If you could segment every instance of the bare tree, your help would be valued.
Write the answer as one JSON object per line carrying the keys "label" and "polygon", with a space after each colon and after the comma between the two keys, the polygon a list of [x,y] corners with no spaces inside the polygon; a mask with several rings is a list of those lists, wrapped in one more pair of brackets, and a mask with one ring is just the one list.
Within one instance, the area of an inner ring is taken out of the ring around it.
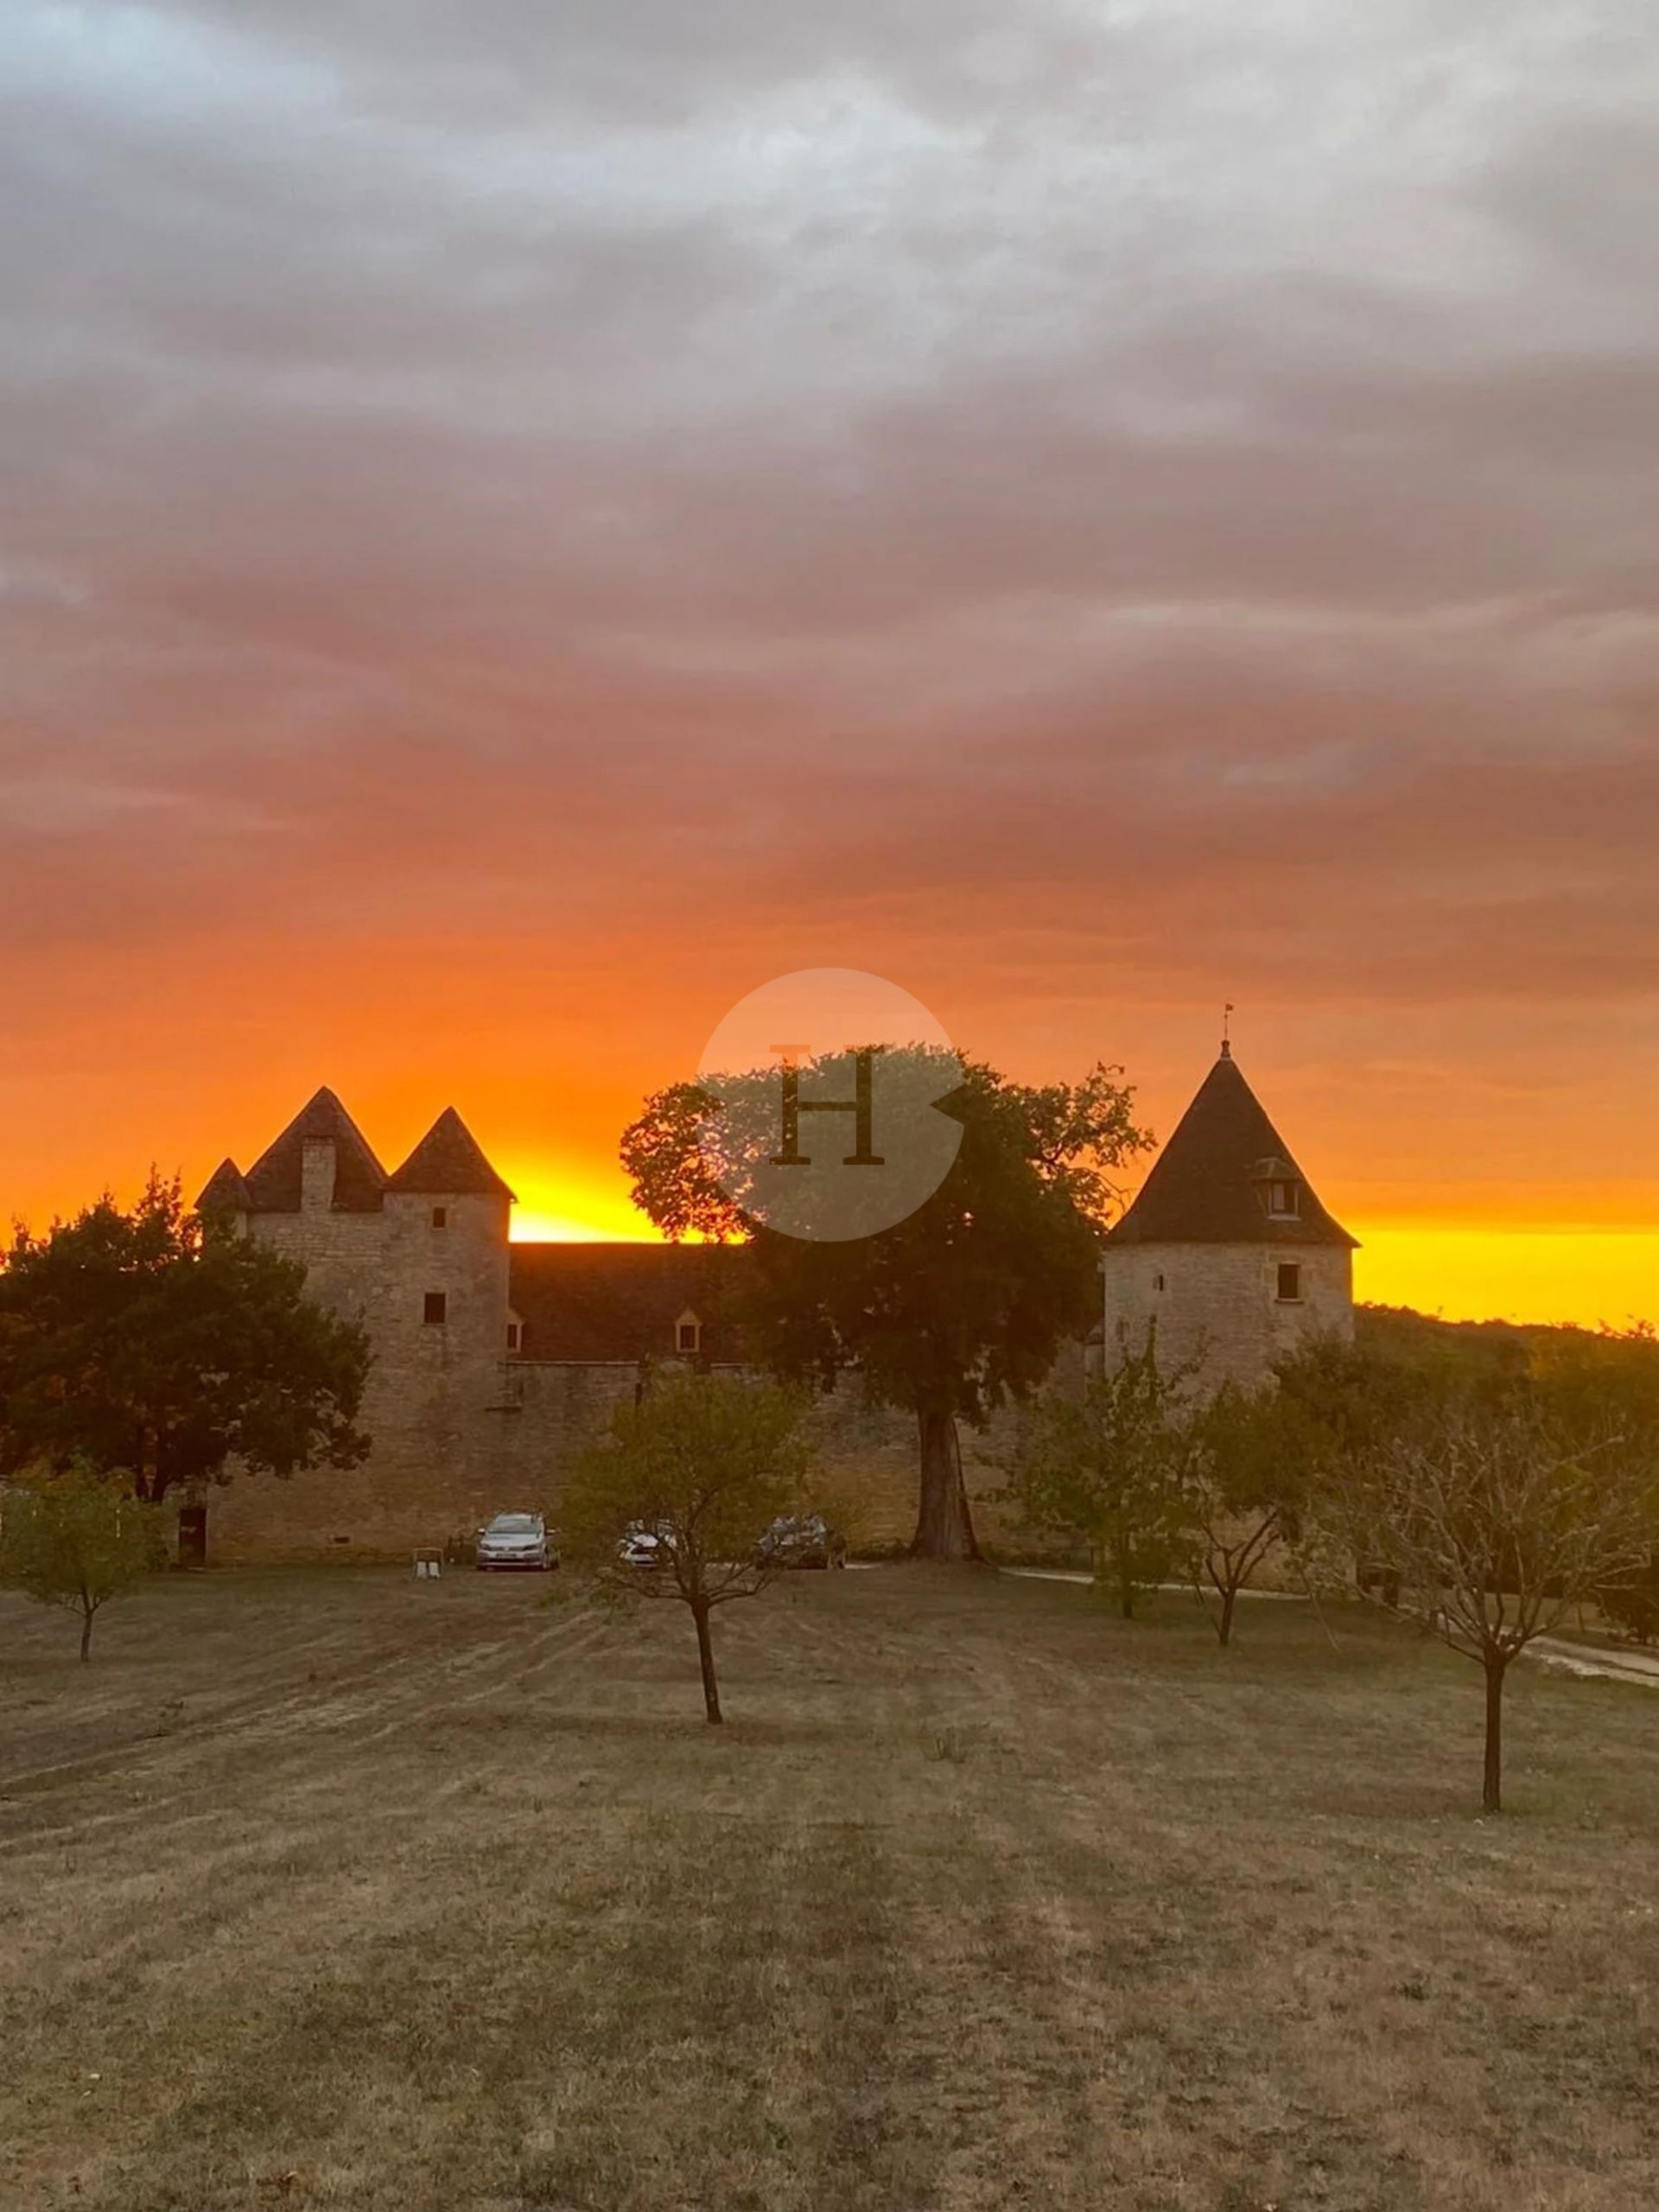
{"label": "bare tree", "polygon": [[1609,1428],[1567,1427],[1535,1402],[1483,1402],[1478,1400],[1444,1404],[1373,1451],[1350,1460],[1335,1479],[1332,1497],[1343,1539],[1365,1570],[1376,1571],[1399,1601],[1452,1649],[1479,1662],[1486,1683],[1483,1806],[1501,1809],[1503,1698],[1509,1668],[1516,1656],[1575,1608],[1640,1573],[1652,1554],[1655,1522],[1654,1475],[1649,1452]]}

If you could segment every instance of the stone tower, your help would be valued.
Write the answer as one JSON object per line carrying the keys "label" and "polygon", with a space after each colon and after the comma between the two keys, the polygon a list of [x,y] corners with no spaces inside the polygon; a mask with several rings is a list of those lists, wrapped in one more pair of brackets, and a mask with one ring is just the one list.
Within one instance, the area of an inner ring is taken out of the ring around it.
{"label": "stone tower", "polygon": [[453,1108],[446,1109],[396,1173],[388,1173],[334,1092],[321,1088],[245,1173],[224,1161],[197,1203],[229,1229],[257,1237],[306,1266],[308,1294],[367,1326],[372,1351],[361,1421],[374,1440],[372,1461],[362,1469],[310,1471],[285,1482],[234,1483],[211,1501],[217,1548],[226,1555],[336,1546],[370,1554],[399,1548],[410,1533],[438,1541],[493,1506],[509,1339],[509,1218],[514,1198]]}
{"label": "stone tower", "polygon": [[1224,1043],[1217,1061],[1163,1149],[1134,1203],[1106,1237],[1103,1262],[1106,1357],[1123,1341],[1138,1348],[1154,1321],[1160,1354],[1170,1364],[1201,1357],[1203,1382],[1258,1382],[1283,1358],[1317,1335],[1352,1335],[1351,1254],[1357,1243],[1325,1209]]}

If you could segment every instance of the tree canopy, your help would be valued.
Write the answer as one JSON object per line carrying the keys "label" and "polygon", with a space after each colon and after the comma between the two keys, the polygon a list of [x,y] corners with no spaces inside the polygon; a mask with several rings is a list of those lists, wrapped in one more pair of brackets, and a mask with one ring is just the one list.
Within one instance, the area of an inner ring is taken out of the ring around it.
{"label": "tree canopy", "polygon": [[354,1426],[370,1357],[365,1332],[304,1296],[305,1268],[252,1237],[218,1232],[184,1209],[178,1182],[153,1175],[136,1206],[124,1211],[109,1195],[39,1236],[19,1226],[0,1270],[0,1477],[78,1465],[99,1475],[122,1475],[139,1499],[154,1503],[183,1484],[223,1478],[232,1459],[248,1471],[284,1475],[316,1464],[352,1466],[366,1456],[369,1440]]}

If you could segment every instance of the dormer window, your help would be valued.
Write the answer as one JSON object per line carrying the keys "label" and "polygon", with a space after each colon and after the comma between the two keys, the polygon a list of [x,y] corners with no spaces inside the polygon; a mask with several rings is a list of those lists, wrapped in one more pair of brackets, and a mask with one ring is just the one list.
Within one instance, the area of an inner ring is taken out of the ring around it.
{"label": "dormer window", "polygon": [[506,1347],[510,1356],[522,1353],[524,1325],[521,1320],[516,1319],[509,1320],[506,1328]]}
{"label": "dormer window", "polygon": [[700,1319],[694,1312],[688,1310],[676,1322],[676,1351],[682,1356],[696,1356],[700,1353],[702,1326]]}
{"label": "dormer window", "polygon": [[1293,1179],[1275,1179],[1269,1180],[1267,1186],[1268,1215],[1270,1218],[1283,1220],[1300,1219],[1300,1185]]}

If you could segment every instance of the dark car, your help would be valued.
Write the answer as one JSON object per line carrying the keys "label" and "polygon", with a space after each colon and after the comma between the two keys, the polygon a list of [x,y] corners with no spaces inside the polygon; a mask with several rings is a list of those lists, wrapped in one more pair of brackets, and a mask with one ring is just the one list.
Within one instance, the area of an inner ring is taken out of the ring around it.
{"label": "dark car", "polygon": [[830,1528],[820,1514],[780,1517],[774,1521],[755,1547],[754,1558],[758,1565],[785,1568],[822,1569],[843,1568],[848,1561],[846,1537]]}

